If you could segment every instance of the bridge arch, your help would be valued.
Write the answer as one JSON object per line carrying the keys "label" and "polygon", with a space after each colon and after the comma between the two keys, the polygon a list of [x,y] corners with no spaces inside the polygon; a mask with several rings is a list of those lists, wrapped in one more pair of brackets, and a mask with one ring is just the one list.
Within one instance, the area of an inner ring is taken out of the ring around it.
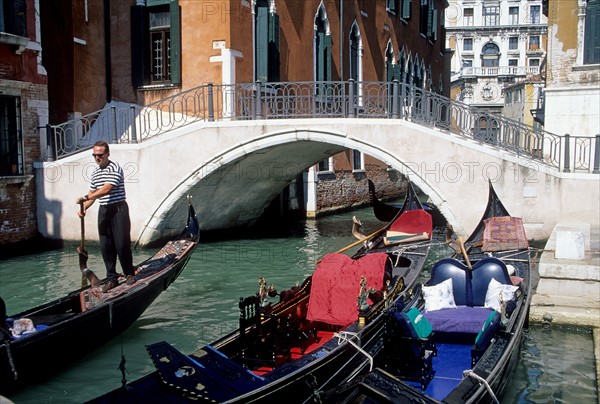
{"label": "bridge arch", "polygon": [[[137,244],[149,244],[160,238],[173,236],[172,232],[179,229],[171,225],[184,215],[186,196],[192,197],[202,224],[208,228],[227,227],[231,225],[247,225],[255,221],[274,198],[294,179],[309,167],[330,156],[347,149],[357,149],[380,160],[407,177],[425,193],[451,223],[456,223],[456,217],[439,191],[431,187],[418,171],[418,165],[405,163],[400,156],[375,143],[351,136],[346,132],[322,129],[301,128],[269,131],[258,136],[239,143],[215,155],[209,160],[200,164],[177,183],[159,203],[142,227]],[[243,197],[235,194],[240,188],[240,183],[251,184]],[[230,211],[225,216],[223,209]],[[275,155],[279,161],[271,160]],[[219,222],[212,223],[213,218]],[[285,158],[293,154],[293,158]]]}

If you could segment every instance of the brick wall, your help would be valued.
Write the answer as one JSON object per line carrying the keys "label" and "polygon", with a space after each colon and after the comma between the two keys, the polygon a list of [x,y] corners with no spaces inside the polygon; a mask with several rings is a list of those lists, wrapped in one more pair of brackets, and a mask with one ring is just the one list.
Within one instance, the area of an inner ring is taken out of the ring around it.
{"label": "brick wall", "polygon": [[0,80],[0,89],[6,94],[20,97],[21,103],[21,119],[23,143],[24,176],[0,176],[0,244],[14,243],[34,238],[37,234],[36,207],[36,192],[35,181],[33,177],[33,162],[40,159],[40,127],[46,124],[48,116],[47,95],[47,86],[43,84],[5,80]]}
{"label": "brick wall", "polygon": [[388,170],[374,164],[365,166],[365,171],[352,172],[351,170],[341,170],[334,173],[320,174],[317,189],[318,200],[317,201],[317,214],[321,214],[346,208],[363,206],[370,203],[368,189],[367,178],[374,182],[378,198],[383,200],[393,198],[398,198],[406,192],[406,180],[396,170]]}

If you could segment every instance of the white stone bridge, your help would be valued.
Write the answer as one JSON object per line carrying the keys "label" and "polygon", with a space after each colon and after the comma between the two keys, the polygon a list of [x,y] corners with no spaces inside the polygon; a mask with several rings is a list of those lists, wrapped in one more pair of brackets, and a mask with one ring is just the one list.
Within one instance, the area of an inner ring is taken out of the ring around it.
{"label": "white stone bridge", "polygon": [[[166,128],[159,136],[140,130],[144,111],[130,107],[136,123],[120,133],[111,146],[111,159],[120,163],[125,170],[127,195],[132,221],[132,238],[142,246],[179,232],[186,221],[186,195],[191,195],[203,230],[251,224],[292,179],[316,163],[347,148],[359,150],[383,161],[406,176],[426,193],[460,235],[468,235],[480,219],[486,204],[490,180],[511,215],[523,218],[529,238],[547,239],[556,223],[599,223],[600,178],[592,152],[584,170],[577,166],[577,158],[571,163],[551,164],[552,158],[538,158],[541,154],[553,156],[553,149],[547,139],[536,144],[540,148],[507,147],[507,143],[491,142],[452,128],[461,126],[457,115],[430,111],[437,118],[423,123],[402,114],[409,110],[404,102],[391,108],[393,116],[360,116],[360,112],[368,109],[363,99],[360,108],[345,111],[342,117],[287,117],[280,119],[253,113],[253,119],[224,119],[227,101],[219,100],[218,122],[206,110],[202,119]],[[73,150],[55,148],[61,158],[36,165],[39,231],[46,237],[69,240],[80,239],[80,226],[75,200],[89,189],[89,176],[95,166],[89,147],[93,142],[88,133],[85,145],[80,138]],[[97,239],[95,204],[88,214],[87,239]],[[511,144],[523,144],[511,137]]]}

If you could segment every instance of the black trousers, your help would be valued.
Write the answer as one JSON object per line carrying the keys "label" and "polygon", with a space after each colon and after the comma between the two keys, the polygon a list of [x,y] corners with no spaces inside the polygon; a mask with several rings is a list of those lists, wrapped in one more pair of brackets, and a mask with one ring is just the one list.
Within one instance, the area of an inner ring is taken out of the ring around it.
{"label": "black trousers", "polygon": [[98,216],[98,227],[101,250],[107,273],[107,278],[117,280],[116,263],[118,257],[120,264],[125,275],[134,275],[130,235],[131,225],[128,206],[126,202],[122,201],[114,204],[100,206]]}

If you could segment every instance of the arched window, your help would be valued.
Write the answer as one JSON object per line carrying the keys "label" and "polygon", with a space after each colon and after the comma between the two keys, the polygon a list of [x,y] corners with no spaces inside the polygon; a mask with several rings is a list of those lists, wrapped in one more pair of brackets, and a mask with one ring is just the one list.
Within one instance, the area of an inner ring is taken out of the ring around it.
{"label": "arched window", "polygon": [[400,80],[400,70],[399,65],[395,62],[393,48],[391,41],[389,41],[386,49],[385,58],[385,63],[386,71],[385,73],[386,77],[386,81],[392,81],[395,79]]}
{"label": "arched window", "polygon": [[351,28],[349,40],[350,52],[350,78],[355,81],[355,89],[354,93],[358,96],[358,101],[359,105],[362,105],[362,86],[358,84],[362,81],[362,55],[363,49],[362,44],[362,40],[357,22],[354,21]]}
{"label": "arched window", "polygon": [[[315,72],[315,81],[331,81],[331,37],[328,19],[322,1],[315,16],[314,24],[315,30],[314,34]],[[317,90],[320,95],[324,95],[325,86],[318,86]]]}
{"label": "arched window", "polygon": [[255,33],[255,67],[256,75],[255,79],[264,83],[279,81],[280,77],[280,70],[279,17],[275,12],[275,8],[270,6],[271,0],[256,0],[255,7],[256,28]]}
{"label": "arched window", "polygon": [[481,57],[482,61],[482,67],[499,67],[500,51],[498,45],[490,42],[484,45],[482,49]]}

